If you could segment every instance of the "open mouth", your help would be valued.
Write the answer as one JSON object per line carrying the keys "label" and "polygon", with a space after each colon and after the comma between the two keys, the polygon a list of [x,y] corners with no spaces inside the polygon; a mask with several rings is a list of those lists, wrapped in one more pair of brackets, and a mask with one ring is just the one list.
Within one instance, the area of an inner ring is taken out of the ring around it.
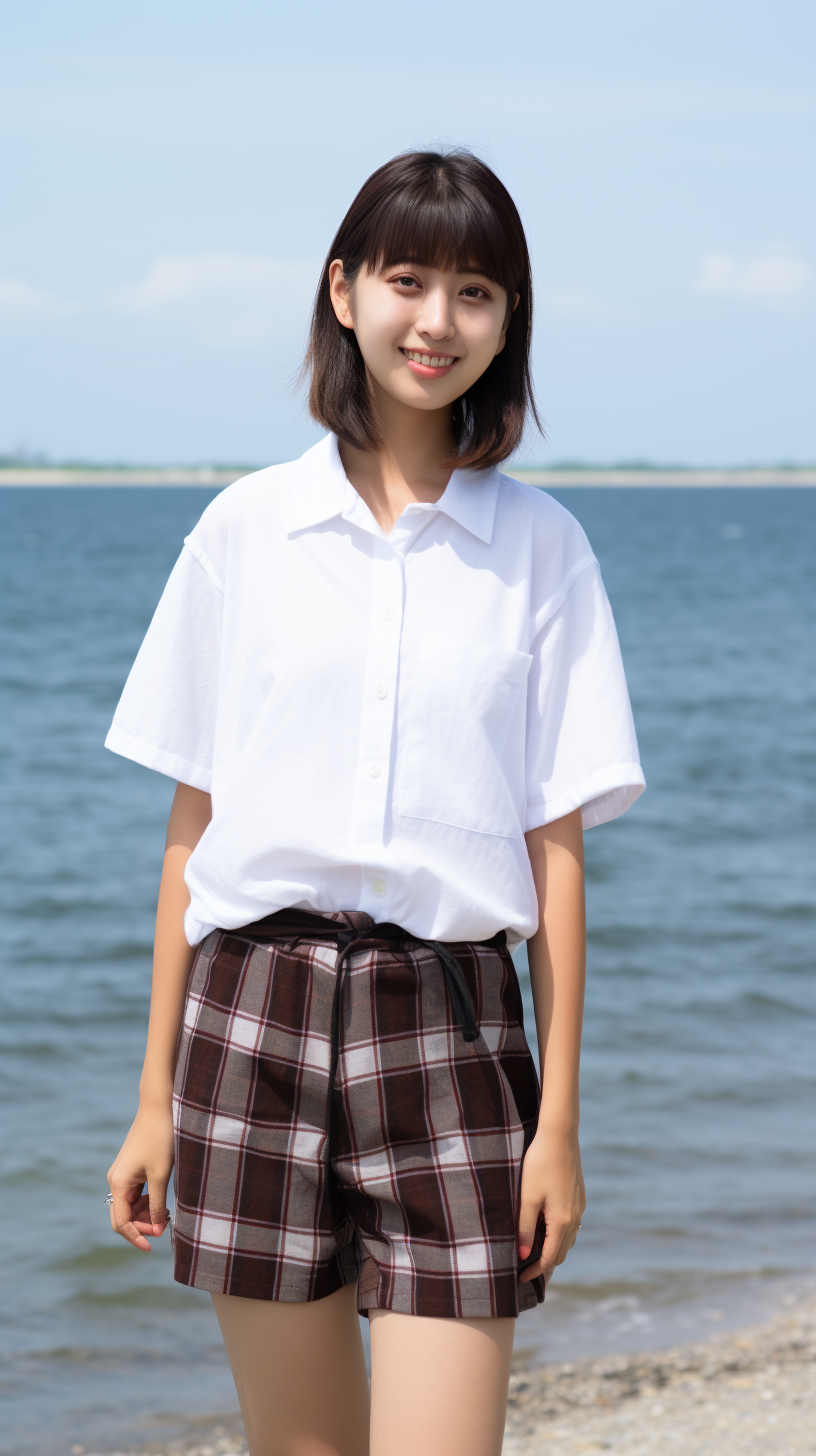
{"label": "open mouth", "polygon": [[441,377],[447,373],[458,360],[458,356],[452,356],[438,353],[400,348],[410,368],[414,372],[422,377]]}

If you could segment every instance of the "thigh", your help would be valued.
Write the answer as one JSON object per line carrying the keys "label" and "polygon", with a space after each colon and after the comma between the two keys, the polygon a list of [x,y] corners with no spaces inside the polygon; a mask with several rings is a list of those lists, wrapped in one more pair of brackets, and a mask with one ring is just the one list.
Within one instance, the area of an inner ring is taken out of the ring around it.
{"label": "thigh", "polygon": [[371,1456],[491,1456],[499,1456],[502,1446],[515,1322],[514,1318],[443,1319],[371,1310]]}
{"label": "thigh", "polygon": [[311,1302],[291,1303],[213,1294],[214,1304],[231,1365],[246,1430],[250,1456],[368,1456],[369,1393],[367,1375],[357,1313],[355,1286],[348,1286],[325,1298]]}

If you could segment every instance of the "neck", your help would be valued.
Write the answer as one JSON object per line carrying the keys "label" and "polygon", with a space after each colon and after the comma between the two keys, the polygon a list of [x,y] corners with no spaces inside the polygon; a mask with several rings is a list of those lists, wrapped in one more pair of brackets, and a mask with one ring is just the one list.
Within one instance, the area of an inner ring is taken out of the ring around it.
{"label": "neck", "polygon": [[456,450],[449,407],[436,411],[426,411],[410,408],[382,394],[375,385],[372,390],[375,403],[378,428],[384,443],[380,451],[362,451],[341,442],[340,455],[348,478],[368,506],[383,531],[388,534],[406,506],[412,502],[434,503],[442,496],[452,472],[450,461]]}

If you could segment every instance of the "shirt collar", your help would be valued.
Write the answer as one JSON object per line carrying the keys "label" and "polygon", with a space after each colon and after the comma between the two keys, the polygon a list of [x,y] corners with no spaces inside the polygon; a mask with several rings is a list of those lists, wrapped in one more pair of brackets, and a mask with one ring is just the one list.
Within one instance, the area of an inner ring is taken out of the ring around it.
{"label": "shirt collar", "polygon": [[486,470],[455,469],[445,490],[436,507],[487,544],[491,543],[500,479],[499,471],[496,467]]}
{"label": "shirt collar", "polygon": [[[338,516],[351,517],[360,498],[346,476],[339,453],[337,437],[331,433],[300,457],[295,481],[290,498],[288,514],[288,534],[318,525]],[[491,543],[500,476],[497,468],[482,471],[455,469],[443,494],[431,509],[440,511],[486,543]]]}
{"label": "shirt collar", "polygon": [[330,433],[302,455],[298,461],[289,501],[288,518],[288,534],[321,524],[343,513],[349,501],[348,491],[354,491],[346,476],[340,459],[336,436]]}

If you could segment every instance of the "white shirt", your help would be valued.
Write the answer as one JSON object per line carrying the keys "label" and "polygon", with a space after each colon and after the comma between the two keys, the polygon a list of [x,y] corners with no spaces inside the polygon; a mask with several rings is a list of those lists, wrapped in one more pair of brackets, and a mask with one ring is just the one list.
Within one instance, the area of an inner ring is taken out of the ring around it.
{"label": "white shirt", "polygon": [[260,470],[220,493],[187,537],[125,687],[106,741],[108,748],[212,794],[213,817],[185,870],[191,901],[184,927],[192,945],[216,927],[235,928],[278,909],[361,910],[429,940],[483,939],[506,927],[512,944],[535,933],[538,909],[524,833],[582,806],[585,828],[626,811],[644,785],[616,633],[595,558],[577,521],[549,495],[493,471],[456,470],[437,504],[409,504],[387,537],[346,477],[334,435],[292,463]]}

